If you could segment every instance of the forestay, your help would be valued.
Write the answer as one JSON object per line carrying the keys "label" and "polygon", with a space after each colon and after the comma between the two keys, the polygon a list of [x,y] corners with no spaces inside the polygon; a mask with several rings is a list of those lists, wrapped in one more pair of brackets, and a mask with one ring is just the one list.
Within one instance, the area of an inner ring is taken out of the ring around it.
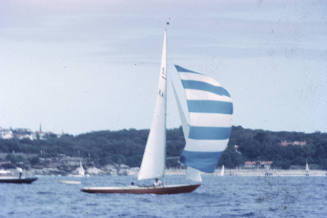
{"label": "forestay", "polygon": [[179,72],[187,103],[188,115],[188,132],[185,136],[186,141],[186,145],[181,157],[181,161],[188,166],[205,172],[213,172],[215,169],[222,152],[223,152],[227,145],[231,131],[233,108],[232,100],[227,90],[222,87],[219,83],[210,77],[175,65],[178,72]]}

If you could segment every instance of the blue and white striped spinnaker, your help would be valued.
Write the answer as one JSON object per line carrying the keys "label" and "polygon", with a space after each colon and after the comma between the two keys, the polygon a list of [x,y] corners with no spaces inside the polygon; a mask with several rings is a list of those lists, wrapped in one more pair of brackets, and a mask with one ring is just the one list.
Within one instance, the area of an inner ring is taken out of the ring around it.
{"label": "blue and white striped spinnaker", "polygon": [[220,85],[217,81],[210,77],[175,65],[176,68],[180,75],[183,89],[184,88],[188,112],[188,128],[187,135],[185,135],[186,145],[181,157],[181,161],[188,166],[204,172],[213,172],[223,151],[225,150],[231,133],[232,125],[233,104],[230,95],[227,90]]}

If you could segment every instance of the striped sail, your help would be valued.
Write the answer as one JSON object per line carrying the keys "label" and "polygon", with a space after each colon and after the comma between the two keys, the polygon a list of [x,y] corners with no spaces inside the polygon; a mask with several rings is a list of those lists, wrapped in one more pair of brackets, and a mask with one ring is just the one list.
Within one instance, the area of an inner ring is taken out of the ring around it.
{"label": "striped sail", "polygon": [[188,132],[185,136],[186,141],[186,145],[181,157],[181,161],[188,166],[204,172],[213,172],[223,151],[226,147],[231,133],[231,126],[233,110],[233,105],[231,97],[227,90],[222,87],[219,83],[210,77],[175,65],[176,68],[180,75],[181,80],[185,93],[188,112]]}
{"label": "striped sail", "polygon": [[[186,118],[182,108],[181,103],[178,97],[175,86],[173,82],[171,82],[172,86],[178,109],[181,120],[183,131],[183,133],[185,138],[185,140],[189,133],[189,126],[187,122],[187,118]],[[186,178],[193,181],[200,183],[202,182],[200,171],[191,167],[187,167],[186,172]]]}

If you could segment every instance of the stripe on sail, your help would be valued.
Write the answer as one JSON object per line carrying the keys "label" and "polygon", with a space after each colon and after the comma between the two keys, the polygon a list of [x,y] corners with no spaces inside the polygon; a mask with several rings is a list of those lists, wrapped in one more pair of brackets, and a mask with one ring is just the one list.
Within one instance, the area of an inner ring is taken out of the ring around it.
{"label": "stripe on sail", "polygon": [[228,139],[220,140],[201,140],[191,139],[189,138],[186,145],[185,150],[190,151],[207,152],[211,152],[224,151],[228,142]]}
{"label": "stripe on sail", "polygon": [[187,100],[187,104],[189,112],[206,113],[213,113],[232,114],[233,112],[233,104],[230,102],[215,101],[207,100]]}
{"label": "stripe on sail", "polygon": [[189,138],[194,139],[213,140],[217,140],[228,139],[230,135],[232,127],[210,127],[190,126],[189,137]]}
{"label": "stripe on sail", "polygon": [[232,122],[232,116],[231,114],[227,114],[209,113],[189,113],[190,117],[190,125],[193,126],[197,126],[216,127],[218,123],[220,127],[230,127]]}
{"label": "stripe on sail", "polygon": [[181,79],[184,80],[191,80],[205,82],[210,84],[214,86],[221,86],[217,81],[212,78],[202,74],[196,73],[185,73],[181,72],[180,75]]}
{"label": "stripe on sail", "polygon": [[192,71],[177,65],[175,65],[176,70],[179,72],[185,72],[199,74],[199,73]]}
{"label": "stripe on sail", "polygon": [[219,101],[232,102],[232,100],[230,97],[226,96],[218,95],[210,92],[199,90],[189,89],[185,89],[186,99],[191,100],[208,100]]}
{"label": "stripe on sail", "polygon": [[215,169],[222,152],[198,152],[188,151],[184,150],[181,156],[181,161],[188,166],[195,168],[204,172],[210,173],[214,172]]}
{"label": "stripe on sail", "polygon": [[214,93],[220,95],[222,95],[230,97],[230,95],[227,90],[220,86],[215,86],[210,84],[206,82],[191,80],[182,80],[182,84],[185,89],[193,89],[206,91]]}

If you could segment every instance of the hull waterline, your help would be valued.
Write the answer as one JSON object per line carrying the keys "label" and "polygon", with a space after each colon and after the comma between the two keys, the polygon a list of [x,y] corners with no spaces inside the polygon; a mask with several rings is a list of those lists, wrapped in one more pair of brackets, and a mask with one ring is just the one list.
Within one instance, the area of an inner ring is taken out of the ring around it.
{"label": "hull waterline", "polygon": [[89,193],[94,193],[115,194],[172,194],[189,193],[193,191],[201,185],[199,184],[195,184],[193,185],[173,185],[158,187],[143,187],[139,186],[117,187],[90,187],[82,188],[81,191]]}

